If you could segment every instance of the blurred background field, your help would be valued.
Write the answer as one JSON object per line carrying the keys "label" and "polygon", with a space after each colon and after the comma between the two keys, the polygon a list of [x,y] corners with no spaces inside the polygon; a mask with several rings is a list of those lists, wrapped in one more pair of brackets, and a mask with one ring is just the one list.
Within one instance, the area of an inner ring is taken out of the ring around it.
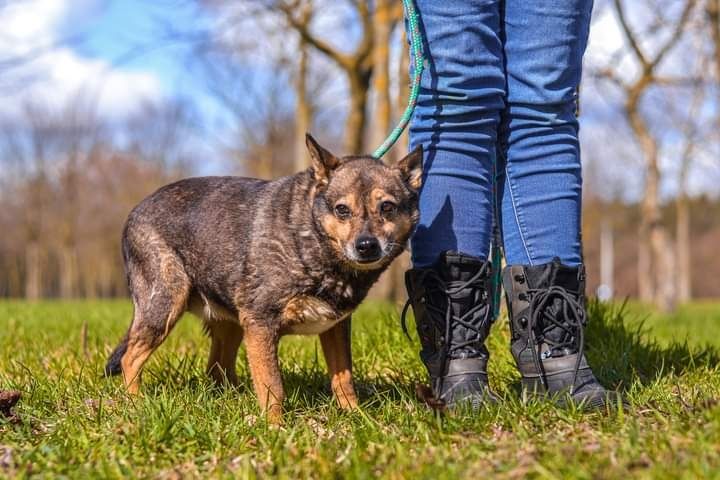
{"label": "blurred background field", "polygon": [[[308,164],[302,137],[309,130],[338,153],[369,153],[386,135],[406,104],[408,63],[400,1],[258,0],[249,1],[203,0],[16,0],[0,2],[0,202],[0,297],[37,299],[122,297],[127,295],[119,251],[120,229],[130,208],[157,187],[185,175],[236,174],[270,178],[295,172]],[[720,258],[716,251],[720,236],[720,0],[596,0],[580,96],[580,115],[585,179],[583,231],[590,292],[607,299],[631,297],[669,312],[693,299],[720,298]],[[408,257],[399,260],[374,291],[373,298],[400,301],[404,295],[401,279]],[[407,147],[405,138],[386,158],[391,162]]]}

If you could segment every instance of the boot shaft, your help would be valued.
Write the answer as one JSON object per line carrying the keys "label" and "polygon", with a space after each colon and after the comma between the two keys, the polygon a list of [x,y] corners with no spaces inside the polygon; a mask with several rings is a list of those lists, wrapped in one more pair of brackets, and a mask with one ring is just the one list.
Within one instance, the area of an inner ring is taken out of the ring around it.
{"label": "boot shaft", "polygon": [[521,375],[523,389],[532,394],[555,396],[560,403],[570,401],[583,404],[590,409],[605,406],[611,395],[596,379],[584,356],[584,329],[586,321],[585,300],[585,275],[583,266],[572,267],[561,264],[558,258],[550,263],[536,266],[514,265],[506,267],[503,273],[503,284],[506,292],[512,336],[511,349]]}
{"label": "boot shaft", "polygon": [[520,347],[525,348],[531,340],[530,335],[538,342],[536,346],[541,357],[561,356],[577,352],[580,340],[578,330],[585,321],[585,275],[583,266],[572,267],[561,264],[558,258],[552,262],[537,266],[513,265],[506,267],[503,273],[503,284],[506,294],[512,336],[513,352],[517,361]]}
{"label": "boot shaft", "polygon": [[406,283],[409,299],[414,311],[417,331],[422,347],[420,355],[431,377],[433,393],[436,398],[449,405],[461,400],[471,401],[473,405],[496,398],[488,389],[486,368],[489,355],[484,343],[488,335],[492,318],[490,283],[492,271],[490,263],[474,257],[452,252],[445,252],[434,265],[428,268],[413,269],[406,272]]}
{"label": "boot shaft", "polygon": [[488,355],[483,343],[489,333],[491,313],[490,290],[491,267],[489,263],[473,257],[453,252],[445,252],[431,268],[413,269],[406,272],[406,284],[415,315],[417,329],[423,349],[421,356],[425,358],[437,355],[442,352],[450,358],[472,358]]}

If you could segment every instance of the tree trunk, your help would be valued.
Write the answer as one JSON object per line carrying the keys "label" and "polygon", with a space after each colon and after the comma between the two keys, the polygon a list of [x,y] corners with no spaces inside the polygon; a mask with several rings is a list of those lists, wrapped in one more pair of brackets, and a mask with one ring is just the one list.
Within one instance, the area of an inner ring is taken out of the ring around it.
{"label": "tree trunk", "polygon": [[631,127],[640,144],[645,162],[645,186],[641,203],[641,216],[639,229],[638,280],[639,293],[641,300],[651,302],[663,311],[672,311],[676,304],[675,282],[673,281],[672,252],[670,243],[663,225],[659,197],[660,175],[657,143],[650,133],[639,111],[638,100],[643,91],[639,90],[630,99],[626,107]]}
{"label": "tree trunk", "polygon": [[300,171],[308,168],[308,157],[305,142],[305,135],[311,130],[312,114],[312,110],[308,100],[307,89],[307,83],[309,56],[308,47],[307,43],[301,39],[299,46],[299,62],[297,76],[295,84],[296,106],[295,141],[295,170]]}
{"label": "tree trunk", "polygon": [[715,69],[719,80],[720,78],[720,0],[708,0],[706,7],[706,13],[709,19],[710,23],[712,39],[714,46],[713,52],[715,60]]}
{"label": "tree trunk", "polygon": [[[309,166],[305,138],[306,134],[311,130],[313,111],[308,96],[307,82],[308,78],[310,54],[310,46],[306,38],[300,35],[298,42],[299,63],[295,82],[296,110],[294,161],[295,171],[301,171],[305,169]],[[301,14],[301,23],[306,29],[309,25],[312,17],[313,9],[313,1],[308,1],[303,4]]]}
{"label": "tree trunk", "polygon": [[[406,108],[409,99],[410,89],[409,68],[410,70],[410,57],[406,34],[403,30],[402,37],[402,47],[400,59],[398,66],[398,76],[399,82],[398,95],[396,99],[396,110],[401,116]],[[409,150],[409,134],[407,128],[403,133],[398,141],[398,146],[404,151]]]}
{"label": "tree trunk", "polygon": [[7,267],[5,271],[7,272],[6,278],[7,284],[5,295],[7,297],[22,297],[24,294],[24,286],[22,282],[22,266],[24,259],[20,258],[9,258],[6,264]]}
{"label": "tree trunk", "polygon": [[[392,119],[393,115],[390,89],[389,50],[394,21],[391,15],[391,6],[389,0],[377,0],[375,14],[375,38],[373,84],[375,96],[375,105],[373,119],[374,130],[372,137],[374,146],[382,143],[392,127]],[[391,163],[394,158],[394,149],[386,154],[386,162]]]}
{"label": "tree trunk", "polygon": [[359,68],[348,71],[350,95],[350,109],[346,123],[345,136],[345,153],[351,155],[358,155],[364,153],[364,142],[366,126],[366,113],[368,94],[372,72],[372,68],[363,69]]}
{"label": "tree trunk", "polygon": [[75,248],[70,245],[63,245],[59,254],[60,291],[60,297],[64,299],[69,299],[74,298],[78,295],[77,288],[78,271],[77,270],[77,254]]}
{"label": "tree trunk", "polygon": [[612,299],[614,294],[614,235],[612,223],[605,218],[601,220],[600,243],[600,277],[602,289],[597,292],[599,298],[604,301],[608,301]]}
{"label": "tree trunk", "polygon": [[25,297],[30,300],[36,300],[40,298],[42,294],[42,281],[41,274],[42,270],[41,265],[41,251],[38,242],[32,241],[27,244],[25,252]]}
{"label": "tree trunk", "polygon": [[677,296],[678,302],[682,303],[690,301],[692,296],[691,287],[691,257],[690,240],[690,212],[689,199],[684,191],[679,193],[676,202],[676,234]]}

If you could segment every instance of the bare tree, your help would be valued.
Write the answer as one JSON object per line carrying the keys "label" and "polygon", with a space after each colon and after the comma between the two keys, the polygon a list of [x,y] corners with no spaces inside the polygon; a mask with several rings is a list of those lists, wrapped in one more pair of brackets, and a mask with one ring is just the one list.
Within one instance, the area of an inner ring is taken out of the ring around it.
{"label": "bare tree", "polygon": [[720,0],[707,0],[705,11],[710,24],[711,34],[713,44],[714,62],[716,73],[716,78],[719,83],[720,81]]}
{"label": "bare tree", "polygon": [[125,294],[125,284],[120,255],[119,240],[123,222],[132,206],[157,187],[183,174],[189,135],[182,123],[187,118],[176,113],[182,108],[172,105],[147,107],[126,123],[114,125],[111,133],[106,122],[96,116],[79,95],[71,98],[62,108],[53,109],[27,105],[23,115],[0,120],[0,157],[4,167],[0,200],[9,212],[0,216],[0,230],[13,233],[4,236],[0,245],[0,266],[3,270],[0,288],[4,295],[23,295],[31,300],[51,295],[66,298],[86,296],[115,296]]}
{"label": "bare tree", "polygon": [[[373,88],[375,100],[373,120],[374,129],[373,134],[374,143],[378,145],[383,141],[392,128],[394,113],[391,91],[390,50],[394,29],[402,18],[403,11],[401,2],[393,2],[389,0],[379,0],[375,2],[374,22],[375,38],[374,59]],[[391,162],[395,159],[395,151],[391,150],[386,156],[386,161]],[[401,79],[407,80],[407,72],[403,72]]]}
{"label": "bare tree", "polygon": [[[308,95],[308,85],[310,54],[310,46],[304,37],[300,37],[298,43],[298,63],[295,84],[296,107],[295,126],[295,147],[294,151],[295,163],[295,168],[298,172],[308,167],[308,160],[306,149],[305,134],[311,130],[313,113],[312,105]],[[308,28],[312,18],[313,7],[312,0],[308,0],[302,5],[298,21],[304,28]]]}
{"label": "bare tree", "polygon": [[19,208],[16,215],[17,229],[22,232],[18,239],[21,245],[15,245],[13,249],[16,255],[22,255],[24,261],[18,266],[21,270],[18,276],[23,279],[23,293],[25,297],[32,300],[39,299],[43,294],[43,275],[48,249],[46,232],[50,218],[48,211],[51,204],[52,186],[48,171],[49,158],[56,135],[53,127],[45,122],[46,112],[33,105],[25,105],[23,121],[4,122],[1,146],[2,156],[9,161],[14,181],[13,195],[23,199],[23,208]]}
{"label": "bare tree", "polygon": [[345,152],[357,154],[363,153],[367,119],[367,104],[374,64],[372,55],[375,44],[375,29],[372,12],[368,1],[351,0],[350,4],[358,17],[362,29],[361,38],[354,50],[350,54],[334,46],[313,31],[309,22],[304,22],[298,17],[299,6],[303,0],[267,0],[266,5],[283,13],[288,23],[301,37],[304,41],[333,62],[345,75],[348,81],[350,98],[350,106],[345,129]]}
{"label": "bare tree", "polygon": [[643,111],[642,104],[645,97],[653,87],[681,83],[684,79],[668,78],[661,76],[660,67],[671,51],[679,45],[697,0],[682,0],[681,12],[675,12],[675,18],[668,18],[664,13],[667,5],[646,2],[645,6],[653,11],[654,18],[658,20],[656,29],[664,29],[668,33],[653,52],[646,48],[644,38],[634,30],[628,19],[626,4],[621,0],[612,0],[612,6],[626,41],[632,59],[640,72],[632,79],[627,79],[618,69],[618,65],[608,65],[598,73],[614,82],[622,91],[624,98],[623,111],[643,155],[645,175],[645,183],[641,206],[641,219],[639,227],[638,281],[640,299],[654,303],[665,311],[674,308],[677,296],[673,274],[673,261],[671,241],[663,224],[660,200],[660,187],[661,179],[659,143]]}

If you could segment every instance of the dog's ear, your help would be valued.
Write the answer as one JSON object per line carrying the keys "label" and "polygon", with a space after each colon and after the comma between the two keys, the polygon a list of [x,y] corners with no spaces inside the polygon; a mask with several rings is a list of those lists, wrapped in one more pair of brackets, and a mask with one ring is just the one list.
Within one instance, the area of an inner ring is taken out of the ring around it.
{"label": "dog's ear", "polygon": [[311,156],[313,171],[315,178],[320,184],[327,184],[329,178],[332,173],[340,164],[340,159],[324,148],[309,134],[306,134],[306,145]]}
{"label": "dog's ear", "polygon": [[418,145],[414,150],[398,162],[395,168],[399,170],[402,178],[409,187],[414,190],[419,190],[422,183],[422,174],[423,152],[422,146]]}

